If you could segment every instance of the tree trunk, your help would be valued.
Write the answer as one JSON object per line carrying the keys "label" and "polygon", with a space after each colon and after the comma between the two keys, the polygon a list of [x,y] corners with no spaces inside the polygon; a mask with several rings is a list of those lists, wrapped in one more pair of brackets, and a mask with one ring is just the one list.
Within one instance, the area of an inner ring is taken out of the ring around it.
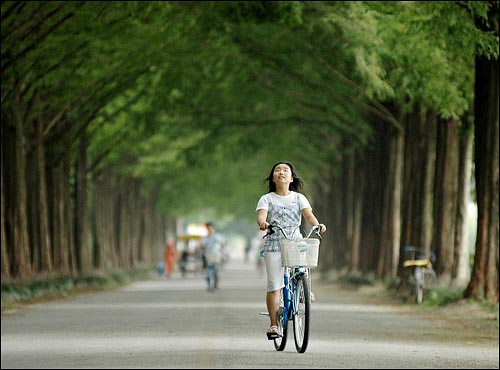
{"label": "tree trunk", "polygon": [[[10,280],[10,266],[9,255],[7,249],[7,244],[6,219],[6,206],[5,201],[6,197],[4,183],[4,156],[2,152],[1,161],[1,171],[0,175],[1,187],[1,218],[0,222],[1,226],[1,277],[2,281]],[[3,128],[2,130],[2,137],[3,135]]]}
{"label": "tree trunk", "polygon": [[344,173],[342,177],[344,194],[343,198],[344,202],[343,206],[344,210],[344,218],[343,216],[344,224],[343,230],[345,237],[345,244],[343,254],[342,267],[349,268],[352,255],[352,247],[354,227],[354,201],[356,189],[355,178],[355,162],[356,158],[354,148],[350,147],[344,156],[343,169]]}
{"label": "tree trunk", "polygon": [[[43,271],[41,264],[40,233],[40,226],[38,214],[39,214],[39,206],[38,191],[27,191],[28,221],[28,226],[30,245],[32,266],[34,275],[36,275]],[[27,157],[28,168],[26,172],[27,180],[27,189],[38,189],[40,188],[38,172],[36,137],[33,150],[28,150]],[[36,134],[36,126],[35,128],[35,136]]]}
{"label": "tree trunk", "polygon": [[404,118],[405,124],[404,148],[403,183],[401,215],[401,239],[399,255],[398,274],[401,278],[399,289],[405,289],[406,278],[404,278],[406,271],[402,266],[404,259],[403,247],[408,246],[415,246],[425,249],[429,254],[432,228],[432,192],[434,181],[435,152],[436,118],[434,112],[422,113],[418,106],[413,111]]}
{"label": "tree trunk", "polygon": [[335,205],[333,209],[334,216],[333,221],[332,229],[339,231],[334,233],[333,240],[333,244],[334,246],[332,256],[332,261],[333,265],[336,269],[340,269],[343,267],[341,262],[345,244],[345,234],[342,232],[343,224],[342,220],[345,216],[343,212],[343,204],[342,200],[343,196],[342,187],[342,181],[340,181],[339,176],[333,176],[331,185],[331,189],[330,194],[331,204]]}
{"label": "tree trunk", "polygon": [[66,179],[62,162],[56,167],[52,169],[52,180],[51,180],[53,189],[52,196],[52,217],[53,227],[52,225],[53,233],[54,248],[53,250],[54,266],[57,271],[63,274],[69,274],[71,270],[70,265],[68,243],[66,239],[66,232],[65,213],[64,211],[66,204],[65,205],[64,188]]}
{"label": "tree trunk", "polygon": [[456,218],[450,216],[456,214],[456,204],[458,167],[457,125],[455,120],[450,120],[446,122],[440,121],[437,128],[435,179],[433,209],[433,239],[432,244],[435,249],[437,258],[435,268],[436,271],[441,280],[447,283],[451,282],[452,269],[453,265],[453,250],[455,230],[454,222]]}
{"label": "tree trunk", "polygon": [[405,153],[404,170],[403,231],[402,235],[403,245],[411,245],[429,248],[431,239],[432,201],[432,191],[434,180],[435,146],[436,119],[433,113],[422,114],[417,107],[406,119],[406,130],[404,148]]}
{"label": "tree trunk", "polygon": [[74,218],[75,222],[74,226],[75,242],[75,246],[78,265],[78,270],[83,273],[87,273],[92,270],[92,265],[89,241],[88,213],[87,200],[87,154],[88,138],[85,130],[83,130],[80,137],[80,142],[76,164],[75,172],[76,176],[75,187],[75,209]]}
{"label": "tree trunk", "polygon": [[[478,210],[478,219],[477,234],[473,270],[470,282],[465,293],[465,297],[478,299],[483,297],[494,302],[498,302],[498,271],[499,239],[498,200],[499,162],[498,158],[499,152],[499,109],[498,105],[499,93],[498,59],[489,59],[478,55],[476,59],[475,76],[475,106],[474,110],[475,122],[475,174]],[[498,17],[495,21],[495,29],[498,34]]]}
{"label": "tree trunk", "polygon": [[402,175],[404,144],[403,134],[400,130],[393,134],[391,141],[391,171],[390,175],[392,179],[391,183],[390,202],[390,211],[387,216],[389,225],[388,230],[387,241],[391,252],[390,255],[390,272],[389,276],[394,279],[397,275],[399,258],[401,235],[401,211],[402,189],[403,176]]}
{"label": "tree trunk", "polygon": [[435,180],[434,174],[436,158],[436,140],[437,120],[435,112],[429,111],[423,116],[424,122],[420,126],[420,136],[421,140],[420,145],[414,155],[418,157],[423,156],[422,161],[420,161],[421,169],[417,168],[416,177],[421,179],[416,179],[419,186],[417,190],[417,204],[419,204],[417,216],[417,230],[416,238],[418,245],[424,248],[427,254],[429,254],[431,245],[432,235],[432,225],[433,191]]}
{"label": "tree trunk", "polygon": [[382,127],[378,138],[378,153],[380,154],[377,167],[378,169],[378,179],[377,179],[380,202],[380,208],[378,211],[380,214],[380,228],[378,229],[377,238],[378,251],[376,269],[376,277],[380,279],[386,277],[388,261],[391,259],[390,253],[390,249],[387,238],[388,236],[390,207],[392,174],[391,174],[392,142],[388,127]]}
{"label": "tree trunk", "polygon": [[95,262],[98,269],[103,270],[118,267],[117,256],[115,252],[116,242],[115,215],[115,210],[117,194],[116,190],[114,186],[113,176],[109,175],[93,179],[93,185],[92,189],[93,197],[93,213],[96,217],[93,217],[94,240]]}
{"label": "tree trunk", "polygon": [[[147,247],[145,235],[145,223],[146,219],[145,204],[142,200],[138,211],[140,214],[139,236],[138,241],[138,253],[140,262],[145,263],[152,261],[151,251]],[[176,240],[178,236],[174,235],[172,239]]]}
{"label": "tree trunk", "polygon": [[452,284],[459,287],[465,287],[468,283],[470,279],[470,274],[469,257],[470,253],[469,240],[468,207],[470,200],[472,159],[473,137],[473,126],[464,121],[460,137],[459,148],[459,167],[457,197],[457,210],[455,218],[455,242],[453,250],[454,256],[454,262],[452,272]]}
{"label": "tree trunk", "polygon": [[47,190],[45,155],[44,141],[43,136],[43,124],[40,118],[35,121],[36,127],[36,136],[35,147],[37,170],[36,172],[38,177],[38,193],[37,191],[38,212],[34,221],[32,222],[38,221],[38,236],[41,261],[41,268],[42,272],[51,274],[52,270],[52,261],[51,244],[49,230]]}
{"label": "tree trunk", "polygon": [[76,254],[74,225],[75,211],[75,206],[71,194],[71,185],[69,180],[71,177],[71,157],[68,155],[63,158],[63,180],[60,185],[63,197],[63,202],[64,206],[61,210],[64,217],[63,227],[64,226],[65,253],[67,256],[69,268],[74,276],[78,275],[77,259]]}
{"label": "tree trunk", "polygon": [[380,167],[383,162],[383,158],[381,147],[382,138],[380,132],[375,132],[372,139],[373,141],[372,148],[365,150],[363,157],[365,184],[363,188],[363,193],[362,228],[360,255],[360,265],[361,269],[364,274],[376,272],[379,252],[382,209],[382,193],[383,183],[380,174],[384,172]]}
{"label": "tree trunk", "polygon": [[362,219],[362,212],[363,208],[365,179],[364,178],[364,169],[358,154],[356,162],[356,166],[357,170],[355,171],[356,181],[355,179],[356,189],[354,193],[353,216],[353,236],[351,249],[350,272],[357,273],[361,272],[360,259],[360,245],[361,241]]}
{"label": "tree trunk", "polygon": [[[313,184],[312,199],[315,214],[321,222],[325,223],[329,229],[333,229],[333,215],[335,207],[331,194],[332,175],[329,173],[324,173],[323,177],[319,177],[315,179]],[[321,271],[326,272],[333,267],[333,253],[334,245],[332,237],[332,233],[327,233],[323,235],[320,250],[320,256],[318,266]]]}
{"label": "tree trunk", "polygon": [[61,161],[56,163],[49,161],[50,162],[48,181],[49,179],[50,210],[51,231],[53,243],[53,253],[54,269],[62,274],[70,274],[77,275],[77,270],[73,236],[74,235],[72,223],[74,219],[74,208],[72,204],[70,192],[70,177],[71,161],[69,156],[64,156]]}
{"label": "tree trunk", "polygon": [[140,212],[140,184],[138,180],[131,181],[131,202],[130,206],[131,208],[129,214],[130,226],[131,257],[133,266],[139,266],[141,260],[139,251],[141,235],[140,235],[142,220],[142,212]]}
{"label": "tree trunk", "polygon": [[385,179],[381,182],[381,192],[383,201],[383,205],[381,218],[382,225],[380,229],[380,240],[379,238],[380,250],[378,260],[376,276],[380,278],[387,277],[392,278],[396,276],[398,263],[399,254],[401,214],[401,186],[402,176],[401,176],[403,152],[403,139],[402,132],[396,131],[389,127],[384,127],[380,143],[381,150],[384,154],[379,167],[380,171],[379,175]]}
{"label": "tree trunk", "polygon": [[15,173],[16,187],[14,207],[14,235],[13,239],[15,262],[15,273],[16,277],[22,280],[27,280],[32,277],[32,267],[30,259],[30,255],[28,229],[27,198],[26,163],[25,139],[23,129],[23,119],[21,114],[18,110],[15,114],[15,134]]}
{"label": "tree trunk", "polygon": [[2,165],[1,171],[3,191],[1,201],[3,214],[1,219],[5,240],[5,244],[2,243],[2,274],[12,278],[16,278],[15,261],[15,242],[14,238],[15,216],[15,204],[17,183],[16,172],[16,135],[14,126],[8,123],[12,121],[11,114],[5,114],[2,118],[1,144],[0,149],[2,153],[1,159]]}

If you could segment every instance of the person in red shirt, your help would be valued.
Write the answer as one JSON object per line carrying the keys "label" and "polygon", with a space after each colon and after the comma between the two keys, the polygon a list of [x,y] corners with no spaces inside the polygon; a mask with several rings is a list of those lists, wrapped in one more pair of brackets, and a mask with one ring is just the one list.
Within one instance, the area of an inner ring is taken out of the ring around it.
{"label": "person in red shirt", "polygon": [[173,272],[174,264],[177,257],[177,252],[175,244],[175,241],[171,239],[167,241],[166,247],[164,251],[164,259],[165,263],[164,274],[166,277],[170,277]]}

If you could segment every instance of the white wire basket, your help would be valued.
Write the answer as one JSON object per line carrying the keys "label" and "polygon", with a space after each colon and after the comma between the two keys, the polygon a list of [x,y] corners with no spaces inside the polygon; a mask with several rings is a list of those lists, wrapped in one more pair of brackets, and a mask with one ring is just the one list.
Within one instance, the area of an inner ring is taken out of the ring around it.
{"label": "white wire basket", "polygon": [[294,267],[298,266],[317,267],[318,262],[320,239],[310,238],[289,240],[284,238],[280,242],[281,258],[283,267]]}

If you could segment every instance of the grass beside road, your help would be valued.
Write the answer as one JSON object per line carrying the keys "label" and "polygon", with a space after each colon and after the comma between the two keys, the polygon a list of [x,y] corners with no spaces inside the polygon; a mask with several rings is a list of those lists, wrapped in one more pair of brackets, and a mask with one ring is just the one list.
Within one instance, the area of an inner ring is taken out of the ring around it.
{"label": "grass beside road", "polygon": [[153,272],[153,268],[140,268],[127,271],[114,271],[106,273],[97,273],[88,274],[76,277],[66,275],[48,278],[39,278],[29,282],[2,282],[1,287],[1,310],[2,314],[9,310],[14,309],[26,304],[63,298],[86,292],[110,290],[115,289],[132,281],[143,279],[151,276]]}
{"label": "grass beside road", "polygon": [[413,316],[417,316],[434,322],[436,329],[442,329],[442,332],[477,344],[492,345],[499,345],[499,304],[481,300],[463,299],[464,288],[453,288],[436,284],[430,287],[425,294],[424,302],[420,305],[414,304],[414,298],[411,294],[397,291],[395,282],[383,283],[367,277],[331,275],[324,281],[329,285],[334,284],[342,291],[338,294],[355,297],[366,304],[388,305],[402,313]]}

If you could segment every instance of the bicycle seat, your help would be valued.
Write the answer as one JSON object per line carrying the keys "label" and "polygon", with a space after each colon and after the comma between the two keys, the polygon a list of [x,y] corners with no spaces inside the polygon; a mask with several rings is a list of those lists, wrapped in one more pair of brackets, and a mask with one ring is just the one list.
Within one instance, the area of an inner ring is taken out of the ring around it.
{"label": "bicycle seat", "polygon": [[426,267],[431,263],[428,259],[421,259],[417,260],[407,260],[403,262],[403,267],[419,266]]}

